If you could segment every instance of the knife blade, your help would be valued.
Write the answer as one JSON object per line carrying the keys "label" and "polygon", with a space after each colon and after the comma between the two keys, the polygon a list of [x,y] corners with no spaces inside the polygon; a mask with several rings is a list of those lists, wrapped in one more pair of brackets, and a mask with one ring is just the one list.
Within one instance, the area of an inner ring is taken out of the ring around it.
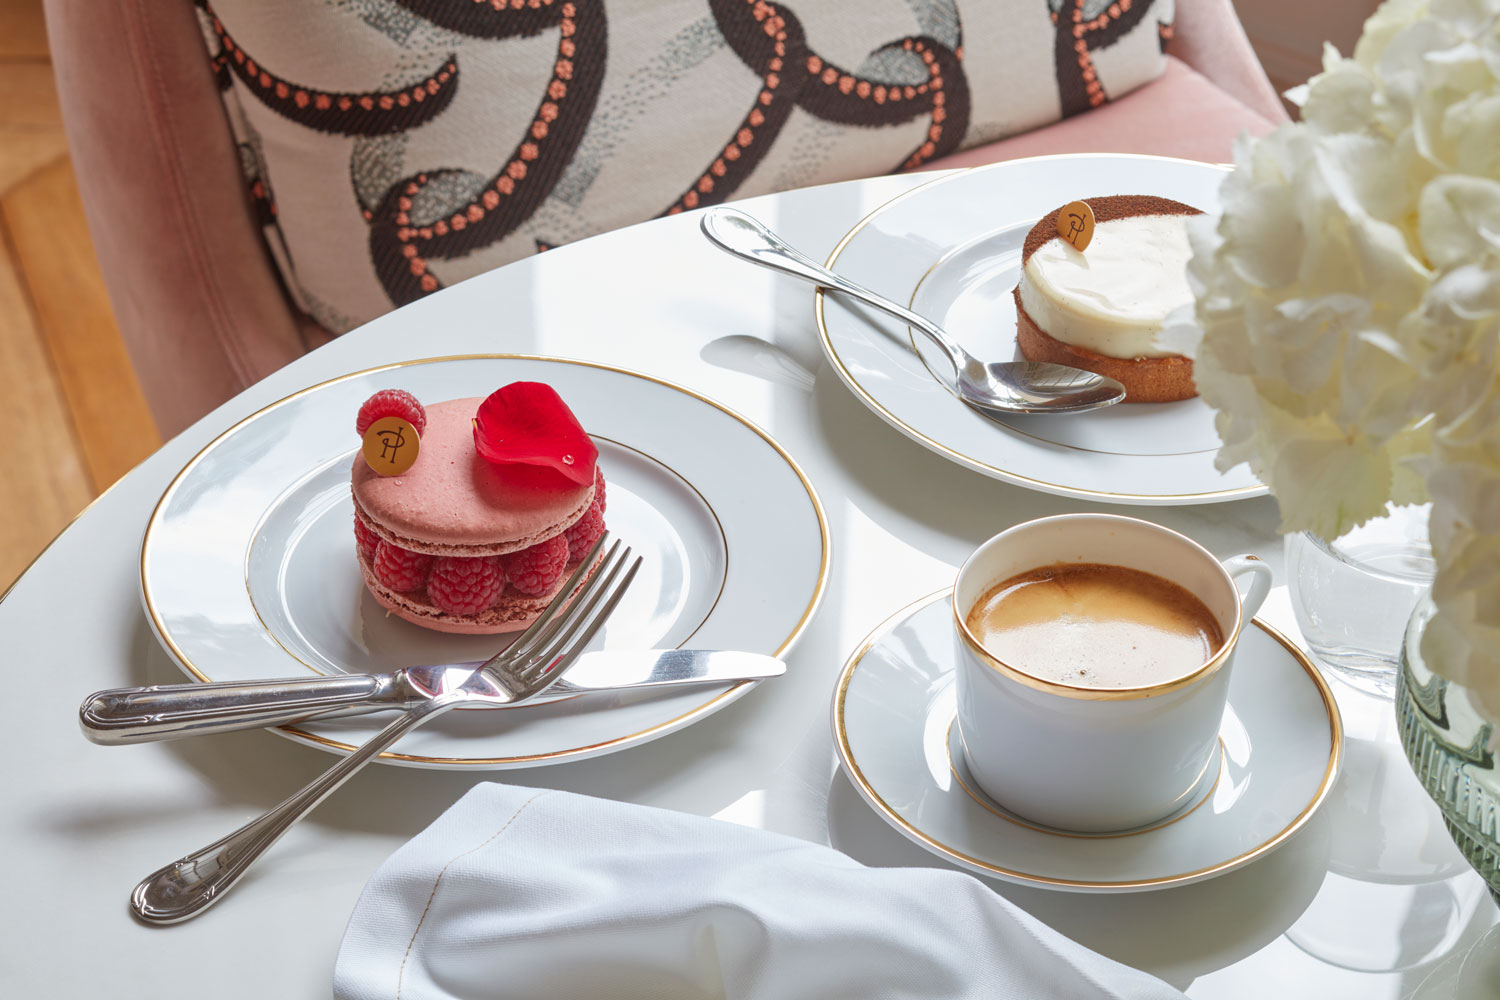
{"label": "knife blade", "polygon": [[[230,681],[113,689],[92,693],[80,706],[80,727],[92,742],[110,745],[139,743],[286,724],[306,720],[409,708],[428,699],[436,688],[429,678],[440,672],[481,666],[483,661],[409,668],[386,674],[355,674],[248,681]],[[772,678],[785,672],[785,663],[771,656],[740,651],[664,649],[596,651],[582,654],[566,675],[528,705],[539,705],[579,695],[607,691],[656,690],[696,685],[730,684]]]}
{"label": "knife blade", "polygon": [[724,650],[663,649],[638,651],[596,651],[583,654],[565,676],[550,687],[544,696],[574,694],[587,692],[764,679],[785,673],[785,665],[778,659],[762,654]]}

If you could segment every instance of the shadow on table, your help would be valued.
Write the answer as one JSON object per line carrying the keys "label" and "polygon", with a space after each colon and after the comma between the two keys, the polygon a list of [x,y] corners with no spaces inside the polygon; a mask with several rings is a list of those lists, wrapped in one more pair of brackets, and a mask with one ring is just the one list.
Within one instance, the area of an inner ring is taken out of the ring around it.
{"label": "shadow on table", "polygon": [[815,377],[812,370],[797,356],[782,346],[756,337],[745,335],[728,335],[711,341],[700,349],[700,357],[709,364],[810,393],[815,387]]}
{"label": "shadow on table", "polygon": [[[1438,965],[1462,955],[1493,926],[1497,913],[1484,884],[1473,872],[1447,831],[1440,811],[1423,789],[1400,745],[1398,720],[1389,697],[1376,695],[1347,683],[1335,670],[1327,673],[1345,724],[1344,759],[1339,778],[1321,812],[1332,828],[1327,874],[1319,895],[1285,937],[1297,948],[1321,962],[1349,971],[1398,980],[1403,997]],[[1484,995],[1500,997],[1500,988]]]}
{"label": "shadow on table", "polygon": [[[1272,854],[1236,871],[1192,885],[1154,891],[1110,894],[1064,892],[984,879],[995,891],[1066,936],[1114,960],[1156,975],[1181,990],[1200,976],[1225,968],[1265,948],[1295,923],[1319,890],[1327,865],[1329,830],[1324,818],[1315,816],[1304,830]],[[872,812],[840,769],[830,785],[828,814],[831,845],[866,865],[882,867],[913,866],[957,869],[905,839]]]}

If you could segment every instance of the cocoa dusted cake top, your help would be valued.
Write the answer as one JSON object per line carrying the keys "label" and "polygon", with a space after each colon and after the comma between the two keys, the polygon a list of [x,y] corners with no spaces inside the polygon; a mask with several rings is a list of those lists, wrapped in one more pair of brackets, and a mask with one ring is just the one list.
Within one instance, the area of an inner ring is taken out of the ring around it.
{"label": "cocoa dusted cake top", "polygon": [[[1132,217],[1155,215],[1169,215],[1186,216],[1203,214],[1200,209],[1163,197],[1144,195],[1112,195],[1084,199],[1093,213],[1096,224]],[[1056,226],[1058,214],[1065,205],[1045,215],[1028,233],[1023,246],[1023,265],[1035,251],[1050,240],[1058,238]]]}

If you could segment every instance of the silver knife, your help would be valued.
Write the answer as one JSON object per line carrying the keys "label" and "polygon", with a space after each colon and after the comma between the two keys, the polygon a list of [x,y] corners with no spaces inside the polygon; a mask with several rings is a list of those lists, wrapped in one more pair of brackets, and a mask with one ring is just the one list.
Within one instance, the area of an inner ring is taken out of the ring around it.
{"label": "silver knife", "polygon": [[[482,661],[467,663],[412,667],[385,674],[354,674],[248,681],[232,681],[111,689],[92,694],[80,705],[80,724],[87,739],[103,745],[130,744],[278,725],[315,718],[355,715],[410,707],[428,700],[440,688],[435,681],[446,670],[481,667]],[[690,685],[731,684],[780,676],[786,665],[772,656],[736,651],[669,649],[634,651],[597,651],[583,654],[565,676],[527,704],[534,705],[597,691],[647,690]]]}

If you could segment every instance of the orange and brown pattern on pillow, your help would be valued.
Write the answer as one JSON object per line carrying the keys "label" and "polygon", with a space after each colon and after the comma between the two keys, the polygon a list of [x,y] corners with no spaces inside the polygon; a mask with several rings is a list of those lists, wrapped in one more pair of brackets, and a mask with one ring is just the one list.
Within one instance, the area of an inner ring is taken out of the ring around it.
{"label": "orange and brown pattern on pillow", "polygon": [[[923,60],[929,80],[906,86],[862,79],[824,60],[808,46],[802,27],[790,7],[761,0],[710,0],[709,6],[720,32],[738,57],[760,77],[760,89],[746,94],[746,111],[721,151],[660,214],[669,214],[721,202],[732,196],[774,145],[792,109],[799,107],[822,120],[866,127],[900,123],[926,115],[931,122],[926,139],[890,169],[910,169],[956,148],[968,125],[969,99],[958,52],[927,36],[906,37],[880,48],[902,48]],[[448,218],[417,226],[411,219],[411,207],[426,185],[447,172],[437,169],[405,179],[370,215],[370,249],[377,272],[393,303],[402,304],[443,287],[428,265],[432,259],[461,257],[503,238],[525,221],[548,195],[576,149],[602,81],[606,53],[603,6],[591,0],[555,4],[561,32],[556,70],[527,136],[479,197],[457,208]],[[502,2],[470,4],[463,17],[449,16],[443,0],[399,0],[407,8],[428,17],[442,14],[449,29],[498,37],[500,18],[517,13],[544,15],[555,6],[544,0],[540,11],[516,11]]]}
{"label": "orange and brown pattern on pillow", "polygon": [[[462,257],[511,233],[546,198],[580,141],[596,101],[607,57],[603,0],[395,0],[404,8],[452,32],[488,40],[533,36],[548,28],[559,29],[557,56],[551,77],[541,92],[533,119],[510,155],[476,196],[437,219],[414,221],[410,210],[425,187],[456,171],[437,168],[417,173],[391,186],[377,205],[361,207],[369,229],[369,250],[379,281],[394,304],[409,302],[442,287],[428,269],[429,259]],[[330,93],[276,77],[235,41],[206,0],[197,0],[210,22],[221,48],[212,58],[223,88],[227,83],[226,69],[239,78],[258,101],[284,118],[320,132],[359,136],[384,136],[415,129],[445,111],[460,80],[457,59],[453,57],[426,78],[392,92]],[[263,201],[265,184],[258,178],[255,202]]]}
{"label": "orange and brown pattern on pillow", "polygon": [[[473,0],[211,0],[195,0],[264,231],[293,298],[335,333],[501,263],[614,227],[768,191],[918,167],[935,158],[1074,113],[1108,98],[1092,54],[1110,48],[1103,75],[1123,92],[1160,72],[1156,32],[1132,31],[1148,12],[1169,20],[1172,0]],[[966,62],[965,10],[977,27],[980,53]]]}
{"label": "orange and brown pattern on pillow", "polygon": [[461,258],[506,236],[527,220],[547,197],[576,152],[596,103],[607,63],[607,33],[604,0],[526,0],[527,6],[519,7],[510,0],[458,0],[463,5],[455,11],[455,0],[399,0],[402,6],[453,31],[488,39],[533,35],[554,25],[559,31],[555,64],[530,122],[508,158],[467,203],[451,207],[445,217],[420,221],[413,220],[412,207],[424,188],[453,171],[436,168],[413,175],[393,186],[379,205],[368,211],[370,255],[379,279],[394,304],[404,304],[443,287],[429,268],[429,260]]}
{"label": "orange and brown pattern on pillow", "polygon": [[[1106,103],[1108,96],[1094,66],[1094,53],[1114,44],[1134,29],[1154,6],[1154,0],[1046,0],[1056,29],[1055,54],[1058,88],[1064,118]],[[1171,38],[1172,26],[1169,12],[1167,21],[1158,21],[1158,35],[1162,52]]]}
{"label": "orange and brown pattern on pillow", "polygon": [[356,93],[327,91],[281,78],[235,42],[207,0],[196,0],[198,7],[204,11],[220,46],[213,58],[221,89],[227,89],[231,72],[262,103],[290,121],[323,132],[342,135],[380,135],[412,129],[442,113],[450,102],[459,82],[456,62],[451,58],[421,79],[394,91]]}
{"label": "orange and brown pattern on pillow", "polygon": [[795,13],[786,5],[754,0],[709,0],[718,27],[738,57],[761,77],[761,88],[724,149],[664,214],[724,202],[762,160],[795,106],[822,120],[868,128],[903,123],[926,114],[931,122],[926,139],[899,163],[889,165],[885,170],[914,169],[929,160],[953,151],[967,130],[970,109],[968,88],[961,66],[961,44],[952,50],[931,36],[908,36],[877,48],[875,54],[898,47],[921,58],[929,79],[914,86],[865,78],[840,68],[811,49]]}

